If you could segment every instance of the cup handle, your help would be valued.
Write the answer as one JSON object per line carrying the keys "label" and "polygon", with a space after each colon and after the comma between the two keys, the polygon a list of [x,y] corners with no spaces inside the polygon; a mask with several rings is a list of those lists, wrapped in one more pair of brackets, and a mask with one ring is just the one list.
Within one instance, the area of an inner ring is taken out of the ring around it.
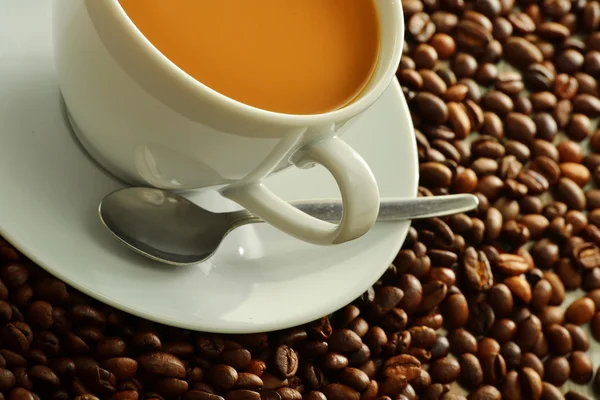
{"label": "cup handle", "polygon": [[247,184],[229,186],[220,193],[226,197],[234,201],[275,227],[290,235],[307,242],[320,245],[340,244],[360,237],[369,231],[376,221],[379,208],[379,191],[374,175],[362,157],[346,143],[337,137],[332,137],[303,146],[294,153],[292,159],[298,168],[313,163],[319,163],[330,171],[337,183],[341,193],[343,208],[342,218],[337,225],[317,219],[299,210],[277,196],[267,188],[260,181]]}

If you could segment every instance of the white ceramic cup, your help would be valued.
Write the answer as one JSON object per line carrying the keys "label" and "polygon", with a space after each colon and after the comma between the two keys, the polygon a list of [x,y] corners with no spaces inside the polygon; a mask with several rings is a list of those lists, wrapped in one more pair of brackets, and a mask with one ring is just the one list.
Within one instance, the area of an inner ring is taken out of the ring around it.
{"label": "white ceramic cup", "polygon": [[[270,112],[237,102],[203,85],[172,63],[145,38],[124,12],[117,0],[53,0],[53,34],[55,57],[60,87],[72,126],[83,146],[95,160],[110,172],[128,183],[174,190],[182,190],[212,187],[281,230],[304,241],[323,245],[341,243],[360,237],[372,227],[378,214],[379,197],[377,184],[371,171],[360,155],[338,137],[353,119],[370,107],[389,86],[399,63],[403,41],[403,19],[400,0],[375,0],[380,23],[381,43],[377,67],[370,82],[360,98],[339,110],[317,115],[292,115]],[[261,182],[268,175],[294,165],[304,168],[320,163],[333,175],[341,192],[344,210],[342,220],[336,225],[313,218],[291,206],[268,190]]]}

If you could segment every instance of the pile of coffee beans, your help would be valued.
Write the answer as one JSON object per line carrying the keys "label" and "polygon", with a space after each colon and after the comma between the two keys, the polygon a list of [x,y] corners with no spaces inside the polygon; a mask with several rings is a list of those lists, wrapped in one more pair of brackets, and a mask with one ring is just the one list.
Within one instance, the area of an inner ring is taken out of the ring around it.
{"label": "pile of coffee beans", "polygon": [[284,331],[247,335],[213,335],[167,327],[130,316],[84,296],[31,263],[6,242],[0,240],[0,399],[19,400],[142,400],[416,400],[583,400],[592,398],[593,387],[600,388],[600,378],[590,350],[600,339],[600,188],[600,131],[595,128],[600,112],[600,2],[594,0],[403,0],[406,28],[404,54],[397,75],[407,99],[416,131],[420,169],[420,196],[475,192],[481,202],[477,211],[415,223],[393,264],[376,284],[344,309],[306,325]]}

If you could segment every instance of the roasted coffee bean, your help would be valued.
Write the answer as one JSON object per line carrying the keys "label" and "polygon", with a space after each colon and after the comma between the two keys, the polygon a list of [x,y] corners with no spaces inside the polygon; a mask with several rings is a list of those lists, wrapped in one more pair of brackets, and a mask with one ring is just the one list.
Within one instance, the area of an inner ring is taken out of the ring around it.
{"label": "roasted coffee bean", "polygon": [[506,148],[506,153],[516,157],[520,162],[524,162],[528,160],[531,156],[531,152],[527,146],[522,143],[515,140],[508,140],[504,145],[505,150]]}
{"label": "roasted coffee bean", "polygon": [[523,114],[512,112],[508,114],[504,120],[504,126],[505,132],[508,137],[527,144],[532,142],[537,130],[535,123],[531,118]]}
{"label": "roasted coffee bean", "polygon": [[565,128],[568,124],[570,120],[572,108],[572,103],[568,100],[560,100],[557,104],[552,114],[556,122],[559,129]]}
{"label": "roasted coffee bean", "polygon": [[515,342],[520,346],[522,350],[527,351],[532,349],[539,337],[542,332],[542,325],[540,319],[534,315],[530,315],[518,324],[518,331],[517,336]]}
{"label": "roasted coffee bean", "polygon": [[416,106],[419,113],[430,122],[436,124],[440,124],[444,122],[448,119],[449,113],[448,108],[444,102],[440,98],[433,94],[426,92],[419,92],[415,97],[413,101]]}
{"label": "roasted coffee bean", "polygon": [[339,370],[345,368],[349,365],[349,359],[344,355],[337,353],[329,352],[322,358],[323,366],[324,368],[330,370]]}
{"label": "roasted coffee bean", "polygon": [[555,267],[555,271],[559,277],[562,281],[564,286],[567,290],[573,290],[579,288],[581,285],[581,276],[576,269],[569,259],[563,257]]}
{"label": "roasted coffee bean", "polygon": [[591,131],[591,121],[586,115],[582,114],[573,114],[569,123],[566,128],[566,131],[570,138],[576,141],[581,141],[590,135]]}
{"label": "roasted coffee bean", "polygon": [[572,49],[568,49],[563,51],[556,57],[555,61],[555,65],[558,71],[563,72],[569,74],[573,74],[581,69],[583,65],[584,61],[584,57],[579,51]]}
{"label": "roasted coffee bean", "polygon": [[579,351],[573,351],[569,357],[570,371],[570,379],[579,384],[584,384],[590,381],[593,375],[593,366],[592,362],[586,353]]}
{"label": "roasted coffee bean", "polygon": [[463,261],[463,268],[466,280],[470,287],[476,290],[480,290],[481,291],[489,289],[493,283],[493,277],[490,265],[486,255],[482,252],[478,251],[471,247],[470,247],[465,250]]}
{"label": "roasted coffee bean", "polygon": [[557,306],[545,306],[539,313],[539,317],[541,321],[544,326],[555,324],[562,324],[564,321],[564,311],[561,307]]}
{"label": "roasted coffee bean", "polygon": [[6,369],[0,368],[0,393],[4,392],[5,393],[7,392],[15,385],[16,381],[14,374],[10,370]]}
{"label": "roasted coffee bean", "polygon": [[534,63],[539,63],[543,61],[543,56],[540,50],[530,42],[520,37],[509,37],[504,44],[504,50],[507,61],[516,66],[519,67],[527,66]]}
{"label": "roasted coffee bean", "polygon": [[36,328],[43,330],[47,329],[51,327],[53,323],[52,310],[52,306],[48,303],[44,301],[34,301],[29,307],[28,316],[30,323]]}
{"label": "roasted coffee bean", "polygon": [[15,386],[20,387],[22,387],[26,389],[31,390],[33,389],[33,382],[26,369],[24,368],[15,368],[14,371]]}
{"label": "roasted coffee bean", "polygon": [[[151,374],[182,379],[186,377],[185,365],[176,357],[167,353],[155,352],[157,353],[145,353],[138,357],[137,362],[141,368]],[[219,373],[224,371],[219,370]]]}
{"label": "roasted coffee bean", "polygon": [[519,375],[520,385],[524,397],[530,399],[540,399],[543,389],[542,385],[542,381],[538,373],[534,370],[530,368],[526,367],[521,370]]}
{"label": "roasted coffee bean", "polygon": [[[456,44],[453,38],[449,35],[445,33],[437,33],[432,36],[430,43],[432,47],[433,47],[441,59],[446,59],[451,57],[455,52],[456,48]],[[435,61],[434,64],[428,68],[431,68],[435,66]],[[417,51],[419,48],[417,46]]]}
{"label": "roasted coffee bean", "polygon": [[518,181],[527,187],[529,193],[534,194],[539,194],[543,193],[548,189],[550,185],[547,178],[542,174],[531,169],[522,170],[517,177]]}
{"label": "roasted coffee bean", "polygon": [[431,15],[431,19],[434,23],[436,27],[437,32],[450,33],[455,26],[458,22],[458,17],[454,14],[448,12],[440,11],[436,11]]}
{"label": "roasted coffee bean", "polygon": [[580,145],[574,142],[567,140],[560,142],[560,144],[556,146],[559,152],[560,162],[564,163],[565,162],[571,162],[580,163],[583,159],[582,151]]}
{"label": "roasted coffee bean", "polygon": [[564,355],[568,353],[572,350],[572,341],[571,336],[568,330],[564,327],[557,324],[553,324],[545,328],[545,334],[551,349],[556,354],[560,355]]}
{"label": "roasted coffee bean", "polygon": [[583,165],[576,163],[568,162],[560,164],[560,168],[562,176],[569,178],[582,187],[588,183],[590,179],[590,173],[588,169]]}
{"label": "roasted coffee bean", "polygon": [[429,69],[434,68],[438,60],[438,53],[435,48],[428,44],[423,43],[417,46],[412,53],[412,57],[415,62],[417,68],[425,68]]}
{"label": "roasted coffee bean", "polygon": [[510,97],[504,93],[497,91],[492,90],[485,94],[481,100],[482,106],[485,110],[493,112],[499,115],[505,115],[512,111],[514,105]]}
{"label": "roasted coffee bean", "polygon": [[[471,87],[469,87],[469,98],[463,103],[465,107],[467,113],[471,122],[471,126],[473,130],[479,130],[483,123],[483,111],[479,105],[473,100],[470,98],[479,98],[476,96],[471,94],[473,91]],[[461,82],[467,84],[463,79]]]}
{"label": "roasted coffee bean", "polygon": [[433,380],[443,384],[447,383],[451,383],[457,380],[460,374],[461,368],[459,362],[455,359],[451,357],[444,357],[435,361],[431,366],[428,372],[431,376]]}
{"label": "roasted coffee bean", "polygon": [[571,303],[567,309],[565,315],[567,321],[576,325],[581,325],[590,321],[592,318],[596,310],[595,307],[595,303],[591,299],[587,297],[583,297]]}
{"label": "roasted coffee bean", "polygon": [[532,247],[531,252],[532,256],[535,261],[536,265],[544,269],[549,269],[553,267],[558,261],[560,255],[558,246],[554,243],[547,239],[540,240]]}
{"label": "roasted coffee bean", "polygon": [[570,368],[569,361],[564,357],[550,357],[545,361],[544,368],[545,372],[544,376],[544,380],[556,386],[561,386],[569,378],[570,372]]}
{"label": "roasted coffee bean", "polygon": [[495,385],[500,383],[506,374],[506,364],[504,359],[501,354],[495,353],[485,355],[480,357],[480,359],[484,377],[484,382]]}
{"label": "roasted coffee bean", "polygon": [[495,64],[490,63],[492,62],[487,62],[480,65],[475,75],[474,79],[479,83],[483,85],[487,85],[493,82],[496,78],[498,74],[498,70]]}
{"label": "roasted coffee bean", "polygon": [[490,158],[483,157],[476,160],[471,164],[471,168],[475,173],[476,175],[481,176],[493,174],[498,170],[498,163],[494,160]]}
{"label": "roasted coffee bean", "polygon": [[468,353],[475,354],[478,349],[478,344],[476,339],[471,333],[464,329],[456,329],[449,332],[448,336],[451,350],[454,354],[459,355],[464,353]]}
{"label": "roasted coffee bean", "polygon": [[[586,191],[587,208],[592,209],[600,208],[600,190],[596,189],[591,189]],[[582,180],[585,178],[581,176]],[[586,167],[581,166],[584,168]]]}
{"label": "roasted coffee bean", "polygon": [[447,316],[446,320],[450,326],[456,328],[463,327],[468,322],[469,314],[469,309],[468,302],[464,295],[459,293],[448,296],[445,301],[445,305]]}
{"label": "roasted coffee bean", "polygon": [[0,338],[5,346],[19,354],[26,354],[29,349],[30,343],[25,334],[13,323],[7,323],[0,331]]}
{"label": "roasted coffee bean", "polygon": [[[447,90],[447,86],[445,82],[433,71],[425,69],[422,69],[418,72],[421,77],[422,83],[421,89],[426,92],[429,92],[437,96],[443,96]],[[420,46],[426,46],[425,44]]]}
{"label": "roasted coffee bean", "polygon": [[370,381],[367,375],[362,371],[358,369],[354,368],[346,368],[341,372],[339,376],[339,380],[343,383],[359,391],[363,391],[367,389]]}
{"label": "roasted coffee bean", "polygon": [[522,398],[523,394],[522,395],[523,390],[521,387],[519,379],[519,373],[514,370],[508,372],[505,378],[502,382],[500,386],[500,390],[503,398]]}
{"label": "roasted coffee bean", "polygon": [[446,166],[440,163],[428,162],[420,165],[420,170],[421,182],[426,185],[432,187],[442,187],[449,186],[451,182],[452,178],[452,171]]}
{"label": "roasted coffee bean", "polygon": [[577,94],[572,100],[573,105],[573,109],[575,112],[583,114],[589,117],[596,117],[600,115],[600,99],[591,95],[587,94]]}
{"label": "roasted coffee bean", "polygon": [[530,16],[525,13],[521,12],[512,13],[507,17],[513,26],[515,31],[521,34],[525,34],[532,33],[536,30],[536,25]]}
{"label": "roasted coffee bean", "polygon": [[104,326],[106,323],[106,316],[102,313],[94,308],[88,305],[76,305],[71,308],[70,313],[74,321],[80,324],[100,326]]}
{"label": "roasted coffee bean", "polygon": [[481,385],[483,382],[484,377],[483,372],[479,359],[474,355],[469,353],[461,354],[459,361],[460,367],[460,375],[459,379],[461,383],[465,386],[469,388],[475,388]]}
{"label": "roasted coffee bean", "polygon": [[[362,345],[362,341],[358,335],[349,329],[338,329],[334,330],[328,341],[330,350],[338,352],[351,352],[359,350]],[[293,350],[288,347],[280,347],[277,352],[285,353],[286,357],[280,356],[275,356],[278,358],[277,362],[278,362],[284,359],[288,364],[293,362],[294,364],[298,361],[289,361],[288,353],[290,357],[295,359],[296,357],[290,355]],[[293,367],[286,366],[284,369],[293,369]],[[288,377],[289,377],[287,373],[283,373]]]}
{"label": "roasted coffee bean", "polygon": [[527,215],[523,215],[520,220],[520,223],[526,226],[530,232],[531,238],[535,239],[540,237],[544,234],[546,230],[550,225],[548,219],[542,215],[538,214],[529,214]]}
{"label": "roasted coffee bean", "polygon": [[423,293],[422,300],[419,306],[418,311],[428,311],[440,304],[444,299],[446,295],[447,291],[447,286],[443,283],[439,281],[433,281],[423,285]]}
{"label": "roasted coffee bean", "polygon": [[490,336],[500,343],[503,344],[513,339],[516,335],[517,327],[514,321],[504,318],[496,321],[492,327],[490,332]]}
{"label": "roasted coffee bean", "polygon": [[[494,207],[499,211],[502,216],[504,221],[509,222],[514,222],[520,213],[520,206],[518,201],[514,199],[504,198],[500,198],[494,202]],[[511,168],[510,166],[506,167],[503,162],[500,168]],[[505,161],[509,157],[513,156],[507,156],[502,160]],[[525,228],[524,226],[520,226],[520,228]],[[508,164],[512,161],[508,160]]]}
{"label": "roasted coffee bean", "polygon": [[537,133],[537,137],[546,140],[552,141],[556,135],[558,131],[558,127],[556,122],[554,118],[550,114],[545,112],[541,112],[536,114],[532,117],[535,124]]}
{"label": "roasted coffee bean", "polygon": [[514,302],[512,293],[508,287],[504,284],[500,283],[493,286],[489,292],[488,296],[488,300],[490,304],[494,310],[496,314],[501,315],[507,315],[511,313],[513,309]]}
{"label": "roasted coffee bean", "polygon": [[383,366],[383,373],[386,378],[390,379],[399,377],[403,377],[411,381],[421,375],[421,364],[418,359],[407,354],[401,354],[387,360]]}
{"label": "roasted coffee bean", "polygon": [[29,369],[29,375],[32,380],[36,386],[41,389],[50,390],[56,390],[60,384],[60,380],[56,374],[49,368],[45,366],[40,365],[36,365]]}
{"label": "roasted coffee bean", "polygon": [[[404,295],[401,289],[391,286],[385,286],[377,289],[373,303],[375,306],[377,313],[381,315],[385,314],[390,311],[397,306],[402,299]],[[352,347],[358,348],[356,341]],[[281,351],[289,351],[286,349],[282,348]]]}
{"label": "roasted coffee bean", "polygon": [[552,159],[546,156],[537,156],[533,161],[530,167],[533,170],[541,174],[547,180],[550,185],[555,185],[561,175],[561,170],[558,164]]}
{"label": "roasted coffee bean", "polygon": [[495,321],[495,315],[493,310],[491,306],[484,302],[476,302],[470,305],[469,312],[469,320],[467,325],[472,332],[479,334],[484,334],[491,328]]}
{"label": "roasted coffee bean", "polygon": [[527,367],[532,369],[537,372],[538,375],[543,379],[545,372],[544,366],[542,362],[539,357],[534,354],[530,352],[522,355],[521,361],[521,367],[523,368]]}
{"label": "roasted coffee bean", "polygon": [[533,110],[537,112],[551,111],[555,107],[557,103],[557,99],[555,95],[548,91],[539,92],[535,93],[530,96],[530,102],[531,100]]}
{"label": "roasted coffee bean", "polygon": [[447,356],[450,350],[450,344],[448,339],[444,336],[437,336],[435,341],[431,348],[432,361],[433,360]]}
{"label": "roasted coffee bean", "polygon": [[457,193],[472,193],[476,189],[478,182],[477,174],[471,169],[467,168],[461,171],[457,171],[453,182],[452,183],[452,189]]}
{"label": "roasted coffee bean", "polygon": [[525,87],[522,78],[520,74],[515,72],[503,72],[498,74],[497,78],[495,79],[494,84],[495,88],[500,91],[509,95],[515,95],[521,92]]}
{"label": "roasted coffee bean", "polygon": [[526,114],[531,114],[533,110],[533,108],[531,102],[528,97],[526,97],[522,95],[516,97],[513,101],[514,105],[514,111],[519,113]]}
{"label": "roasted coffee bean", "polygon": [[553,272],[544,272],[544,279],[548,281],[552,288],[552,295],[550,299],[550,304],[555,305],[560,305],[564,301],[565,295],[565,288],[563,284],[558,275]]}
{"label": "roasted coffee bean", "polygon": [[[132,345],[140,350],[145,351],[157,351],[161,349],[162,345],[159,337],[155,334],[151,332],[141,332],[132,337]],[[205,342],[198,341],[198,347],[201,354],[204,346],[200,344]]]}
{"label": "roasted coffee bean", "polygon": [[556,76],[554,84],[554,94],[561,99],[571,99],[576,95],[579,88],[579,84],[577,80],[573,77],[567,74],[562,73]]}
{"label": "roasted coffee bean", "polygon": [[552,296],[552,285],[545,279],[540,279],[535,285],[532,291],[532,300],[531,305],[532,309],[537,310],[541,310],[549,304],[551,300]]}
{"label": "roasted coffee bean", "polygon": [[504,358],[506,365],[508,369],[512,369],[517,368],[520,364],[521,360],[521,356],[522,356],[520,347],[516,343],[509,341],[501,345],[500,355]]}
{"label": "roasted coffee bean", "polygon": [[[39,397],[35,394],[26,389],[19,387],[17,387],[12,389],[8,395],[7,400],[39,400]],[[94,396],[90,395],[89,397],[79,397],[74,400],[98,400],[98,398]]]}
{"label": "roasted coffee bean", "polygon": [[409,332],[411,336],[411,341],[412,345],[419,348],[428,349],[432,346],[435,341],[436,337],[435,331],[431,328],[424,326],[416,326],[409,329]]}
{"label": "roasted coffee bean", "polygon": [[531,301],[532,293],[530,284],[523,277],[519,276],[515,276],[506,278],[503,282],[510,290],[514,298],[524,304],[529,304]]}
{"label": "roasted coffee bean", "polygon": [[555,74],[544,65],[542,64],[533,64],[528,67],[523,77],[525,84],[530,88],[535,91],[540,91],[551,90],[553,86],[555,78]]}
{"label": "roasted coffee bean", "polygon": [[[119,380],[125,380],[130,379],[134,377],[138,369],[138,363],[134,360],[130,358],[124,357],[116,357],[108,360],[103,363],[103,367],[110,372]],[[68,363],[65,367],[70,368]]]}
{"label": "roasted coffee bean", "polygon": [[565,177],[561,177],[559,181],[557,187],[557,193],[560,197],[571,209],[580,210],[584,209],[586,205],[586,199],[585,195],[582,190],[577,183],[570,179]]}
{"label": "roasted coffee bean", "polygon": [[[476,59],[472,56],[468,54],[464,53],[458,53],[455,57],[452,64],[452,69],[457,78],[472,78],[475,74],[477,70],[478,66]],[[471,89],[469,82],[461,81],[461,83],[467,86],[470,92]]]}
{"label": "roasted coffee bean", "polygon": [[579,392],[573,391],[571,390],[565,393],[565,399],[568,400],[592,400],[591,398]]}
{"label": "roasted coffee bean", "polygon": [[588,219],[586,215],[579,211],[571,210],[565,216],[565,224],[572,226],[572,234],[580,234],[588,225]]}
{"label": "roasted coffee bean", "polygon": [[521,257],[517,255],[505,253],[498,256],[498,257],[495,261],[495,268],[500,272],[505,275],[510,276],[515,276],[520,275],[526,272],[529,268],[527,262]]}
{"label": "roasted coffee bean", "polygon": [[[198,390],[191,390],[187,392],[186,392],[183,397],[184,400],[224,400],[223,397],[217,395],[213,393],[210,393]],[[275,398],[266,397],[265,399],[270,399],[275,400]],[[280,398],[279,396],[277,400]],[[272,392],[275,393],[277,392]]]}
{"label": "roasted coffee bean", "polygon": [[567,324],[565,327],[569,333],[571,338],[572,344],[572,349],[576,351],[587,351],[590,345],[589,340],[586,334],[581,327],[573,324]]}
{"label": "roasted coffee bean", "polygon": [[467,400],[501,400],[502,398],[500,391],[493,386],[489,385],[484,385],[473,391],[468,395]]}
{"label": "roasted coffee bean", "polygon": [[490,30],[480,24],[480,23],[464,18],[458,22],[456,29],[456,39],[458,46],[464,50],[478,54],[482,54],[487,45],[492,41],[492,36]]}
{"label": "roasted coffee bean", "polygon": [[325,395],[327,399],[336,400],[359,400],[360,394],[356,391],[350,387],[342,384],[335,383],[331,383],[323,387],[321,391]]}
{"label": "roasted coffee bean", "polygon": [[408,31],[417,42],[426,42],[432,37],[435,32],[435,27],[434,23],[430,19],[429,15],[423,12],[416,12],[409,20],[407,26]]}

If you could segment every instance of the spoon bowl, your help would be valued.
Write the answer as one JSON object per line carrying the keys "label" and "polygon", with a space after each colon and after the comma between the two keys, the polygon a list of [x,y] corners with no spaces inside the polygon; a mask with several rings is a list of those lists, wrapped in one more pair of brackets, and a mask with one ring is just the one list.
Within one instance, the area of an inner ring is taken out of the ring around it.
{"label": "spoon bowl", "polygon": [[[230,231],[245,224],[263,222],[259,217],[245,210],[235,212],[217,213],[206,210],[182,196],[166,190],[140,187],[133,187],[118,190],[106,196],[99,205],[99,216],[105,227],[119,240],[134,251],[157,261],[173,265],[190,265],[199,263],[211,257],[215,253],[223,239]],[[466,194],[408,199],[382,199],[377,222],[435,217],[469,211],[477,207],[479,201],[475,196]],[[311,202],[300,202],[290,203],[297,208],[315,217],[326,221],[335,222],[339,221],[343,211],[341,201],[322,200]]]}

